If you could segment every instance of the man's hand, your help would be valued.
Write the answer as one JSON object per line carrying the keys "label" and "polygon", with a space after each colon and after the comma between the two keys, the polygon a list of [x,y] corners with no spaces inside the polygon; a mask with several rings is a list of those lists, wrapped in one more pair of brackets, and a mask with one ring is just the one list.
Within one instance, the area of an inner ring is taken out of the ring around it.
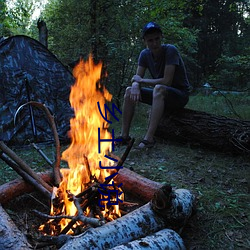
{"label": "man's hand", "polygon": [[138,75],[134,75],[131,80],[132,83],[135,82],[139,83],[142,82],[142,77]]}
{"label": "man's hand", "polygon": [[133,82],[131,89],[130,98],[132,100],[135,102],[138,102],[140,99],[140,87],[138,82]]}

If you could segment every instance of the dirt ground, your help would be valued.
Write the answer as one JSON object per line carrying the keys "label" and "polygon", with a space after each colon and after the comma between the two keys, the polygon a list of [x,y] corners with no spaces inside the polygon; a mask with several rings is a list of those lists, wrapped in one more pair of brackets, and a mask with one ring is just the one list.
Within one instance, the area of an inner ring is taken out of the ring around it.
{"label": "dirt ground", "polygon": [[[198,200],[197,212],[188,222],[181,235],[186,245],[187,249],[193,250],[210,249],[250,249],[249,226],[249,210],[249,173],[250,165],[249,156],[243,156],[217,152],[206,150],[199,146],[184,145],[158,140],[154,148],[145,150],[138,150],[133,147],[124,165],[137,173],[157,182],[171,184],[173,188],[184,188],[188,189],[194,193]],[[20,230],[30,236],[34,237],[38,236],[37,228],[41,222],[32,213],[33,208],[43,211],[49,210],[46,204],[40,197],[35,194],[28,194],[8,204],[5,208]],[[17,150],[17,153],[21,154],[23,159],[32,158],[32,162],[36,165],[40,164],[39,169],[42,169],[44,165],[41,162],[29,149],[24,152]],[[7,177],[14,172],[3,164],[1,174],[6,173],[3,178],[10,179],[15,176]],[[124,152],[125,147],[120,147],[115,153],[119,156]]]}

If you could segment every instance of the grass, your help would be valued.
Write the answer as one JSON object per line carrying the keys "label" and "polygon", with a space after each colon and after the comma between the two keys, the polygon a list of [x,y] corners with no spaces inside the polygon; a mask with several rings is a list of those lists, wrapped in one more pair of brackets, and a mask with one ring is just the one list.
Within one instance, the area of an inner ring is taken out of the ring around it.
{"label": "grass", "polygon": [[[249,198],[250,185],[249,187],[250,167],[249,156],[242,156],[223,153],[213,151],[197,146],[178,144],[172,141],[157,140],[156,146],[152,149],[143,151],[132,149],[125,163],[125,167],[131,168],[138,173],[148,178],[158,182],[171,184],[174,188],[186,188],[194,192],[198,200],[197,212],[195,216],[191,218],[181,235],[186,244],[188,249],[220,249],[228,250],[232,249],[250,249],[249,226],[250,207]],[[227,97],[233,106],[229,108],[224,97],[218,96],[201,96],[192,96],[187,107],[193,109],[208,112],[214,114],[237,118],[236,114],[231,110],[235,110],[238,115],[246,120],[250,120],[249,97]],[[132,126],[131,135],[136,138],[136,144],[143,137],[148,123],[148,106],[139,104]],[[43,171],[47,169],[47,165],[34,149],[15,148],[16,153],[24,159],[31,165],[35,171]],[[12,169],[1,161],[0,184],[2,184],[16,178],[17,176]],[[54,150],[53,146],[43,146],[43,149],[52,160],[54,156]],[[112,126],[117,136],[120,132],[121,122],[115,121]],[[124,148],[118,148],[115,154],[119,155],[124,152]]]}

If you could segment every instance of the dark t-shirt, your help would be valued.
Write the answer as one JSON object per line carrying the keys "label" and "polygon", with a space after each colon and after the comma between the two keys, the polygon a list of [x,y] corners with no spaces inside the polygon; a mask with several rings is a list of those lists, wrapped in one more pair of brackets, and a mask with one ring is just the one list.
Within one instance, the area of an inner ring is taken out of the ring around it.
{"label": "dark t-shirt", "polygon": [[171,86],[178,89],[185,90],[189,90],[190,88],[190,84],[188,80],[184,63],[177,49],[174,45],[168,44],[163,44],[162,47],[164,50],[164,54],[163,52],[156,62],[153,58],[151,51],[147,48],[141,51],[138,61],[138,65],[148,69],[153,79],[162,78],[164,77],[164,73],[165,65],[175,65],[175,71],[172,84]]}

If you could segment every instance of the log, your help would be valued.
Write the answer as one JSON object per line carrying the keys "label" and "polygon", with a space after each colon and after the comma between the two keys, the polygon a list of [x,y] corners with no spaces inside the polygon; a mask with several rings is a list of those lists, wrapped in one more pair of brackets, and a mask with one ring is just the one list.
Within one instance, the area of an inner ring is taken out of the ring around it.
{"label": "log", "polygon": [[151,250],[166,250],[164,249],[173,250],[184,250],[186,249],[183,241],[179,234],[177,234],[174,230],[168,229],[163,229],[153,234],[128,243],[117,246],[116,247],[111,249],[112,250],[146,250],[144,249]]}
{"label": "log", "polygon": [[121,188],[122,188],[125,194],[125,200],[126,198],[126,193],[128,193],[137,199],[144,203],[148,202],[152,199],[154,194],[162,185],[161,183],[153,181],[138,174],[137,173],[126,168],[121,168],[123,169],[120,169],[115,179],[115,182],[123,184]]}
{"label": "log", "polygon": [[[96,249],[108,249],[113,248],[119,245],[124,244],[156,232],[165,228],[173,226],[172,223],[178,221],[178,224],[183,226],[192,213],[192,206],[193,208],[195,198],[190,191],[182,189],[177,192],[173,191],[175,196],[173,198],[172,190],[164,186],[159,190],[160,194],[154,196],[151,202],[149,202],[141,207],[126,215],[97,228],[91,228],[81,235],[70,238],[60,249],[62,250],[79,249],[93,250]],[[174,219],[173,221],[168,219],[173,215]],[[181,219],[184,222],[180,223]],[[178,227],[175,224],[174,227]]]}
{"label": "log", "polygon": [[[163,185],[159,183],[146,178],[126,168],[122,168],[119,172],[115,179],[116,183],[123,183],[122,187],[124,194],[128,193],[132,195],[137,199],[139,199],[142,203],[146,203],[150,201],[155,192]],[[4,184],[0,186],[0,203],[5,204],[9,201],[25,193],[28,193],[34,191],[34,187],[27,183],[21,179],[17,179],[10,182]],[[53,183],[53,175],[49,170],[48,172],[38,173],[38,176],[43,180],[48,183]],[[126,200],[126,195],[125,198]]]}
{"label": "log", "polygon": [[[25,193],[29,193],[34,191],[35,189],[33,188],[35,187],[21,179],[16,179],[12,181],[11,181],[0,186],[0,204],[6,204],[13,199],[24,194]],[[37,173],[38,176],[46,182],[49,183],[53,181],[53,176],[52,172],[45,172],[41,173]]]}
{"label": "log", "polygon": [[154,136],[168,140],[172,140],[180,142],[188,143],[191,145],[195,145],[199,144],[210,149],[217,150],[224,152],[233,152],[239,154],[249,154],[250,150],[250,121],[247,121],[209,114],[205,112],[196,111],[188,109],[183,109],[175,113],[163,117]]}
{"label": "log", "polygon": [[30,245],[25,237],[18,229],[9,216],[5,211],[0,204],[0,249],[11,250],[22,250],[33,249]]}

